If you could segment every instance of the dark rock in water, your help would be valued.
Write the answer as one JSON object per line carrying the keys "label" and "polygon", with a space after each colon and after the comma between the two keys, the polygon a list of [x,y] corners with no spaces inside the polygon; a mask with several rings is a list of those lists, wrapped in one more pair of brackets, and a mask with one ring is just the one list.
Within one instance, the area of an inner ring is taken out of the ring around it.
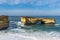
{"label": "dark rock in water", "polygon": [[22,16],[21,19],[21,24],[28,25],[40,24],[55,24],[55,19],[51,18],[38,18],[32,17]]}
{"label": "dark rock in water", "polygon": [[8,16],[0,16],[0,30],[5,29],[7,29],[9,26],[9,21]]}

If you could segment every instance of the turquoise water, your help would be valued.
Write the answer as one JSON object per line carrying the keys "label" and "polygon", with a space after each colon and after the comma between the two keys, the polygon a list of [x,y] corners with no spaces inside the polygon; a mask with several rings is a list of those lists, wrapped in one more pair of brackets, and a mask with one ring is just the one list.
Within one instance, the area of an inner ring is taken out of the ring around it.
{"label": "turquoise water", "polygon": [[[60,32],[60,17],[58,16],[41,16],[41,18],[54,18],[56,22],[56,24],[52,25],[36,25],[24,26],[23,27],[19,25],[18,25],[20,21],[20,17],[18,16],[11,16],[9,17],[10,23],[8,30],[9,29],[19,28],[20,27],[22,29],[24,29],[29,32],[28,30],[33,30],[34,32],[39,31],[47,31],[47,32],[51,31],[55,31]],[[40,16],[35,16],[38,17]]]}
{"label": "turquoise water", "polygon": [[[19,35],[26,36],[24,37],[28,36],[28,38],[31,37],[35,36],[34,37],[39,40],[41,40],[37,38],[43,37],[47,37],[45,36],[50,37],[52,36],[53,38],[55,36],[60,37],[60,17],[58,16],[41,16],[43,18],[54,18],[56,22],[54,25],[32,25],[28,26],[24,25],[26,26],[21,26],[20,23],[20,17],[18,16],[9,16],[10,23],[9,24],[9,28],[6,30],[2,30],[6,33],[15,33],[13,34],[18,33]],[[29,40],[26,38],[25,38],[25,39]],[[39,17],[39,16],[35,16],[38,17]],[[31,39],[30,38],[30,40],[31,40]]]}

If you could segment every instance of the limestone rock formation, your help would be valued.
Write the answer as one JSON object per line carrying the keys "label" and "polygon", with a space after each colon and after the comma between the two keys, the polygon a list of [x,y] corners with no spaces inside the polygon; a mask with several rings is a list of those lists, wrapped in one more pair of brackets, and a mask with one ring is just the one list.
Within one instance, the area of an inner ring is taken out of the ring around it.
{"label": "limestone rock formation", "polygon": [[29,25],[38,24],[55,24],[55,19],[49,18],[37,18],[33,17],[21,16],[21,23],[25,25]]}
{"label": "limestone rock formation", "polygon": [[9,21],[8,16],[0,16],[0,30],[3,29],[7,29],[9,26]]}

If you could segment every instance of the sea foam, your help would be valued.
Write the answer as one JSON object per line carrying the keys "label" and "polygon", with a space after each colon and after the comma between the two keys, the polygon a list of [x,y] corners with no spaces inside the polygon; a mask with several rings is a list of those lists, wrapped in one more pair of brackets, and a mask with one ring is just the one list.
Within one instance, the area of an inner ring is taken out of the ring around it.
{"label": "sea foam", "polygon": [[[9,33],[0,33],[0,40],[60,40],[60,37],[56,36],[43,36],[45,35],[39,36],[35,36],[29,35],[31,36],[25,35],[23,35],[19,33],[13,33],[7,32]],[[28,33],[27,32],[27,34],[28,34]]]}
{"label": "sea foam", "polygon": [[[19,22],[11,21],[11,23],[15,24],[19,27],[17,28],[11,29],[6,32],[8,33],[6,33],[2,31],[0,33],[0,39],[3,40],[60,40],[60,32],[56,31],[48,31],[50,32],[46,31],[42,31],[44,30],[38,31],[32,31],[35,29],[30,29],[20,28],[21,26],[21,22],[17,21]],[[60,25],[60,24],[54,24],[56,25]]]}

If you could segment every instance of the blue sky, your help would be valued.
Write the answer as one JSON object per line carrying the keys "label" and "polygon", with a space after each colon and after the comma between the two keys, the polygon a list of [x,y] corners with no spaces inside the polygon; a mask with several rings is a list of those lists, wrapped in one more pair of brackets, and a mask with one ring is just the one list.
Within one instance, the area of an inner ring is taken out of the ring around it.
{"label": "blue sky", "polygon": [[21,15],[22,16],[26,15],[27,16],[31,15],[34,16],[32,15],[41,16],[41,15],[44,16],[42,15],[50,16],[48,15],[53,16],[59,16],[60,14],[60,0],[0,0],[0,15],[14,15],[12,16],[17,15]]}

